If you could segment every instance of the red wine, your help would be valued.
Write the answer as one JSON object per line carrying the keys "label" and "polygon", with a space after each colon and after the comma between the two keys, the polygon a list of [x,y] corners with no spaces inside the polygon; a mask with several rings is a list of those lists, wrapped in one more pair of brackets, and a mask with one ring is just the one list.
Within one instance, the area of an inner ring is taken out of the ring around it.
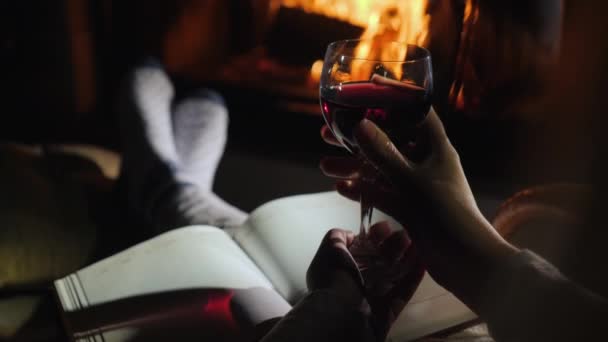
{"label": "red wine", "polygon": [[412,84],[393,81],[381,83],[375,82],[352,82],[320,89],[321,108],[328,125],[338,140],[352,152],[356,153],[358,148],[353,136],[353,130],[360,121],[365,118],[373,121],[388,134],[395,143],[399,144],[412,139],[412,135],[417,125],[423,121],[430,108],[431,103],[430,92],[421,87]]}

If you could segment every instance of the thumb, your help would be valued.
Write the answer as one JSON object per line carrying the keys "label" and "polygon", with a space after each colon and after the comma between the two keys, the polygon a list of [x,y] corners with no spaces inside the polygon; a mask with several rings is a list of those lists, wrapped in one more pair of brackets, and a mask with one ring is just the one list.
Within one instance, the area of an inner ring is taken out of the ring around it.
{"label": "thumb", "polygon": [[413,171],[413,163],[399,151],[390,139],[376,124],[369,120],[363,119],[355,129],[354,136],[357,143],[362,153],[369,162],[373,165],[391,182],[396,183],[402,180],[404,176],[410,177]]}

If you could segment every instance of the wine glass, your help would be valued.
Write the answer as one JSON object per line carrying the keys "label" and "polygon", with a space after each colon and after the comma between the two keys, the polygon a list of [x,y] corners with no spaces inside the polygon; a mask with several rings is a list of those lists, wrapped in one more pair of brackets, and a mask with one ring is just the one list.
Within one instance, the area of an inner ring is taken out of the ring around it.
{"label": "wine glass", "polygon": [[[338,141],[352,154],[359,156],[359,150],[352,131],[363,118],[368,119],[374,122],[385,131],[397,146],[415,146],[416,127],[423,121],[430,108],[433,85],[431,57],[429,51],[421,47],[405,43],[390,41],[343,40],[331,43],[327,48],[320,83],[320,100],[322,112],[328,126]],[[368,248],[372,248],[366,239],[371,223],[373,208],[365,199],[365,186],[373,186],[375,171],[364,172],[360,202],[361,206],[361,218],[360,233],[355,243],[358,255],[365,255]]]}

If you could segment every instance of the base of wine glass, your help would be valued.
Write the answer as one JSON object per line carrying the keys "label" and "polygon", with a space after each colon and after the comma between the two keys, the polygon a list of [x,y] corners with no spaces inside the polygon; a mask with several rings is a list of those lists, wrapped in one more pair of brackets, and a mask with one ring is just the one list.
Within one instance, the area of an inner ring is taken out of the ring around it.
{"label": "base of wine glass", "polygon": [[390,264],[381,257],[377,246],[375,245],[366,237],[357,236],[349,249],[362,275],[364,282],[364,287],[369,294],[382,294],[391,289],[399,279],[402,274],[402,266],[398,263]]}
{"label": "base of wine glass", "polygon": [[365,236],[358,235],[355,239],[349,250],[356,262],[360,272],[363,272],[372,267],[374,262],[377,262],[378,248]]}

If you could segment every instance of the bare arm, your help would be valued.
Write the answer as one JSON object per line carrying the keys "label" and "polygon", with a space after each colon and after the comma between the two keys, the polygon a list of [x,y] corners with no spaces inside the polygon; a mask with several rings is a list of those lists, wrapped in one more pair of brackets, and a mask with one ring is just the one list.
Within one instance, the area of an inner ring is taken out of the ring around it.
{"label": "bare arm", "polygon": [[[592,340],[608,317],[606,299],[601,298],[567,279],[554,267],[530,252],[522,251],[505,241],[481,214],[468,184],[457,153],[451,144],[437,115],[432,110],[422,128],[428,134],[431,153],[425,160],[418,162],[410,161],[377,126],[365,119],[358,127],[356,138],[365,156],[384,176],[385,183],[366,195],[371,198],[374,205],[398,219],[409,230],[414,245],[420,249],[428,271],[435,280],[454,294],[487,321],[499,341],[567,341]],[[347,197],[357,199],[360,193],[357,163],[328,159],[320,165],[327,175],[341,179],[337,184],[338,191]],[[322,134],[328,143],[334,143],[326,128]]]}
{"label": "bare arm", "polygon": [[523,251],[505,260],[502,267],[497,268],[486,288],[486,299],[477,309],[487,322],[493,335],[499,341],[597,341],[606,339],[605,323],[608,319],[608,301],[564,277],[554,266],[530,251]]}

